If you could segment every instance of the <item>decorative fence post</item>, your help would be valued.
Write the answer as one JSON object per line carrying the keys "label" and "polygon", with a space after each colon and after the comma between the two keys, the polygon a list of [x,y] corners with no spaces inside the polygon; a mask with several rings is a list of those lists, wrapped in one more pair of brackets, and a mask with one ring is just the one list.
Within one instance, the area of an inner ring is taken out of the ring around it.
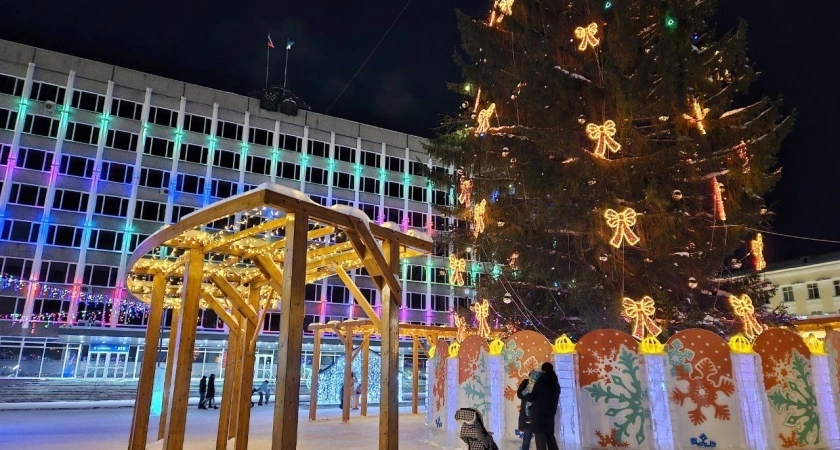
{"label": "decorative fence post", "polygon": [[672,415],[668,393],[666,365],[667,361],[667,355],[664,350],[664,346],[654,337],[648,337],[640,342],[639,348],[642,358],[648,384],[649,400],[651,415],[651,421],[654,438],[654,445],[657,450],[671,450],[675,448],[674,431],[672,421]]}
{"label": "decorative fence post", "polygon": [[556,339],[552,347],[554,355],[554,364],[561,390],[559,401],[559,412],[556,427],[564,449],[569,450],[581,448],[580,414],[579,410],[578,397],[579,384],[577,378],[577,356],[575,350],[575,345],[565,334]]}
{"label": "decorative fence post", "polygon": [[837,402],[838,394],[838,387],[837,380],[832,371],[833,358],[826,354],[823,342],[811,334],[805,341],[811,351],[812,374],[814,389],[821,421],[823,435],[826,440],[825,444],[829,448],[840,448],[840,431],[837,426],[840,421]]}
{"label": "decorative fence post", "polygon": [[446,417],[444,421],[446,432],[446,448],[452,448],[456,446],[458,441],[460,428],[458,423],[455,419],[455,414],[458,409],[458,387],[459,363],[458,354],[460,346],[457,342],[453,342],[448,349],[449,357],[447,361],[446,372],[446,396],[445,415]]}
{"label": "decorative fence post", "polygon": [[498,339],[494,339],[490,345],[490,354],[487,359],[487,370],[489,381],[489,388],[490,408],[488,420],[490,425],[490,430],[493,434],[495,440],[499,443],[505,430],[504,415],[504,392],[505,376],[503,368],[503,359],[502,352],[504,348],[504,343]]}
{"label": "decorative fence post", "polygon": [[753,352],[751,344],[744,336],[739,334],[731,339],[729,343],[731,350],[733,373],[740,402],[743,426],[748,448],[752,450],[768,450],[768,434],[772,429],[769,425],[769,417],[767,412],[768,404],[766,398],[762,373],[758,355]]}

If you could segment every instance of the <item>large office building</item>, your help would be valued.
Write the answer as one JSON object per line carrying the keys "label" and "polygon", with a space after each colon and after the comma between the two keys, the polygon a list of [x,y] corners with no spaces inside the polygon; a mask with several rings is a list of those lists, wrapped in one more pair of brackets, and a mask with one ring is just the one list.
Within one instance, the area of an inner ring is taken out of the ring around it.
{"label": "large office building", "polygon": [[[423,175],[429,170],[448,171],[429,160],[421,138],[299,109],[280,98],[251,98],[16,43],[0,40],[0,307],[0,377],[137,377],[139,356],[143,352],[144,310],[125,290],[127,260],[135,247],[153,232],[195,210],[269,181],[301,190],[323,205],[345,204],[360,208],[375,222],[395,222],[405,230],[414,228],[433,233],[449,225],[434,207],[451,201],[451,193],[435,189]],[[444,246],[431,255],[403,262],[401,321],[427,325],[452,324],[451,310],[465,302],[469,286],[455,290],[449,285]],[[364,316],[340,280],[327,279],[308,286],[305,324]],[[200,315],[194,375],[221,371],[224,328],[209,309]],[[267,315],[258,349],[256,376],[265,378],[274,374],[278,315]],[[359,271],[352,275],[364,295],[376,306],[379,294],[370,280]],[[330,364],[331,352],[326,349],[322,368]]]}

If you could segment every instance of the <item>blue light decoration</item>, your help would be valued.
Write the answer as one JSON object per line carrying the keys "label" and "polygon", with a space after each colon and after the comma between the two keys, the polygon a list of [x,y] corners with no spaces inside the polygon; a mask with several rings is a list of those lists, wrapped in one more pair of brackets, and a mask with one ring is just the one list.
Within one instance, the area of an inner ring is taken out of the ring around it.
{"label": "blue light decoration", "polygon": [[[344,382],[345,355],[335,357],[334,363],[319,372],[318,394],[318,403],[325,405],[336,405],[340,403],[341,386]],[[381,374],[381,354],[371,350],[368,359],[368,387],[367,398],[368,404],[379,403],[381,398],[381,388],[380,384]],[[362,357],[360,352],[353,360],[351,364],[351,371],[357,374],[357,378],[361,378],[362,370]],[[398,398],[402,398],[404,373],[398,370]],[[311,381],[306,384],[311,388]]]}
{"label": "blue light decoration", "polygon": [[152,416],[160,416],[162,411],[164,392],[164,384],[165,372],[162,368],[158,368],[155,373],[151,403],[151,409],[150,411]]}
{"label": "blue light decoration", "polygon": [[613,5],[612,1],[607,0],[604,5],[604,10],[607,11],[611,9]]}
{"label": "blue light decoration", "polygon": [[669,11],[670,12],[666,12],[664,19],[664,24],[666,28],[670,31],[674,31],[677,29],[678,23],[677,19],[673,16],[673,14]]}
{"label": "blue light decoration", "polygon": [[490,199],[491,203],[494,203],[498,201],[500,196],[500,193],[498,189],[495,189],[491,194]]}

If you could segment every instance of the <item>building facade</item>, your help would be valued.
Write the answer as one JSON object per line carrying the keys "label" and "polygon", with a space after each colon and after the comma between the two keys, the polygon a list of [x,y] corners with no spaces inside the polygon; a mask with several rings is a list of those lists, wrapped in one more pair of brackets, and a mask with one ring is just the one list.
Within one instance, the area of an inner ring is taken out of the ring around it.
{"label": "building facade", "polygon": [[[83,365],[72,376],[96,376],[100,373],[136,376],[127,366],[143,351],[142,333],[146,312],[124,290],[127,260],[135,247],[153,232],[195,210],[269,181],[301,190],[323,205],[345,204],[359,208],[376,222],[394,221],[405,230],[414,228],[433,233],[452,224],[435,212],[435,206],[451,203],[451,191],[437,190],[423,175],[428,171],[452,171],[431,162],[418,137],[307,111],[291,115],[260,109],[260,100],[37,48],[0,40],[0,325],[0,376],[68,376],[70,362]],[[403,294],[400,321],[431,325],[452,323],[451,310],[468,302],[469,284],[456,290],[449,284],[445,246],[431,255],[402,263]],[[305,324],[363,316],[340,280],[330,278],[308,286]],[[215,341],[226,337],[221,323],[209,309],[200,315],[199,353],[212,354]],[[378,292],[362,270],[351,275],[372,304],[379,304]],[[264,326],[266,353],[279,324],[278,311],[267,315]],[[20,369],[44,362],[64,361],[48,372]]]}

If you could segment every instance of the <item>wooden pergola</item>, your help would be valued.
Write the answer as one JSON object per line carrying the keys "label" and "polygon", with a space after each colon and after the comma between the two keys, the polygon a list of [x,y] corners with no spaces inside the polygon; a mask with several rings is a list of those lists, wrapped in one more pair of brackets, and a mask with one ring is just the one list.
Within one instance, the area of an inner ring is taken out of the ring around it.
{"label": "wooden pergola", "polygon": [[[150,305],[145,343],[151,345],[159,340],[163,307],[174,308],[166,367],[163,402],[158,438],[166,450],[183,448],[198,310],[210,307],[229,328],[226,367],[216,444],[216,449],[223,450],[234,437],[236,450],[247,449],[256,342],[266,311],[280,307],[280,321],[272,449],[296,449],[298,421],[305,285],[336,274],[346,284],[381,336],[382,365],[379,449],[398,448],[398,407],[397,388],[398,324],[397,315],[403,289],[397,277],[400,259],[431,253],[433,241],[423,232],[400,233],[398,226],[372,224],[361,210],[339,204],[329,208],[316,204],[301,192],[268,182],[253,190],[215,203],[186,216],[176,224],[164,227],[139,245],[129,261],[127,286],[131,294]],[[129,444],[131,450],[146,449],[157,351],[145,351],[143,357]],[[381,316],[375,313],[346,272],[364,267],[382,294]]]}

